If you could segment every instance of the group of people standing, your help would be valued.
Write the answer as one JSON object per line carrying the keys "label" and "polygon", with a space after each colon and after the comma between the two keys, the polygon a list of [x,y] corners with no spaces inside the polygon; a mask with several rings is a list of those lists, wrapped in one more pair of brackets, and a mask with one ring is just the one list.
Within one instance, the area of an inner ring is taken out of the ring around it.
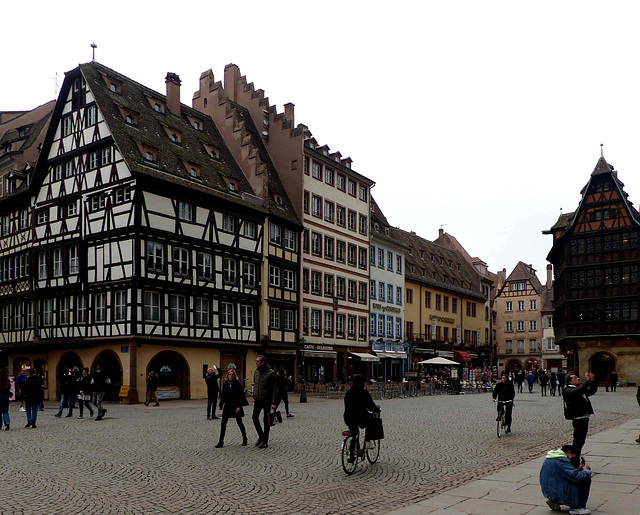
{"label": "group of people standing", "polygon": [[[37,416],[43,400],[43,381],[34,368],[29,370],[26,378],[19,387],[20,389],[19,396],[24,404],[24,411],[26,412],[27,420],[26,428],[36,428]],[[0,371],[0,411],[2,415],[0,422],[0,430],[3,424],[6,431],[10,430],[9,400],[13,394],[11,390],[11,385],[7,371],[4,369]]]}
{"label": "group of people standing", "polygon": [[529,393],[532,395],[535,383],[540,383],[541,396],[547,396],[547,390],[551,396],[556,396],[556,392],[560,393],[564,386],[565,374],[562,370],[556,374],[556,372],[547,373],[546,371],[541,369],[536,371],[531,370],[527,371],[521,370],[517,371],[511,376],[518,389],[518,393],[522,393],[525,382],[527,384]]}
{"label": "group of people standing", "polygon": [[59,407],[59,411],[54,416],[60,419],[65,408],[69,408],[66,417],[72,417],[76,399],[78,400],[79,414],[78,419],[82,419],[84,415],[84,408],[89,409],[89,416],[93,418],[94,412],[91,403],[96,407],[97,412],[96,421],[102,420],[107,410],[102,407],[102,403],[107,387],[111,382],[102,370],[101,366],[97,365],[94,374],[89,374],[89,368],[84,368],[80,376],[76,376],[73,370],[68,367],[64,367],[62,375],[60,379],[61,393],[61,401]]}

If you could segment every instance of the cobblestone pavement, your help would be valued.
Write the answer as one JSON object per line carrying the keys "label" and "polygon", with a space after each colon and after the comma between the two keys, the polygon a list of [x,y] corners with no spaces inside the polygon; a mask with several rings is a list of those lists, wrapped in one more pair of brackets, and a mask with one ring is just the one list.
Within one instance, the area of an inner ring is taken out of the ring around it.
{"label": "cobblestone pavement", "polygon": [[[53,402],[39,416],[36,429],[24,429],[26,417],[13,402],[11,408],[11,430],[0,432],[0,513],[113,513],[124,514],[190,513],[377,514],[393,511],[506,466],[529,460],[571,439],[572,425],[563,418],[560,398],[518,393],[514,410],[513,433],[498,440],[495,433],[495,407],[489,394],[476,394],[380,400],[386,437],[382,442],[380,459],[375,465],[361,464],[352,476],[345,476],[340,463],[343,401],[312,398],[302,405],[292,396],[291,410],[296,416],[273,428],[269,448],[260,450],[252,445],[256,434],[249,416],[244,417],[250,440],[249,447],[241,447],[239,430],[233,421],[228,424],[225,448],[215,450],[220,420],[206,421],[204,401],[164,401],[160,407],[107,404],[108,412],[104,420],[97,423],[92,419],[56,418]],[[592,399],[596,414],[591,423],[590,434],[638,416],[634,388],[621,388],[616,394],[599,391]]]}

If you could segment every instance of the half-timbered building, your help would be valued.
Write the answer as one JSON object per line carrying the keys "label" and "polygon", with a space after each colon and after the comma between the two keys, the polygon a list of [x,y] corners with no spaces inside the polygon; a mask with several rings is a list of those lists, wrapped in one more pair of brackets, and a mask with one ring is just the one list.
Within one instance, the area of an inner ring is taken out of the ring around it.
{"label": "half-timbered building", "polygon": [[14,298],[0,308],[6,314],[2,334],[11,356],[46,360],[53,398],[60,369],[102,366],[113,381],[111,396],[118,396],[120,385],[129,386],[128,399],[136,403],[149,369],[159,373],[162,397],[192,398],[206,395],[201,371],[213,362],[226,368],[235,366],[240,377],[247,375],[246,354],[260,349],[258,317],[263,256],[263,231],[267,211],[237,164],[211,118],[180,103],[180,77],[170,72],[166,78],[166,95],[160,94],[94,61],[67,72],[30,189],[31,194],[33,243],[29,263],[34,283],[33,300]]}
{"label": "half-timbered building", "polygon": [[629,200],[616,171],[602,156],[581,193],[581,200],[576,212],[563,214],[545,234],[553,234],[553,246],[547,258],[553,265],[555,273],[554,292],[555,309],[553,317],[556,342],[567,357],[568,367],[581,373],[590,370],[595,373],[599,381],[604,381],[606,374],[615,369],[620,376],[636,383],[640,378],[640,326],[638,319],[640,250],[638,242],[640,231],[640,215]]}
{"label": "half-timbered building", "polygon": [[532,266],[520,261],[506,279],[497,293],[495,302],[497,314],[496,329],[498,371],[530,370],[535,371],[542,367],[541,326],[542,286]]}

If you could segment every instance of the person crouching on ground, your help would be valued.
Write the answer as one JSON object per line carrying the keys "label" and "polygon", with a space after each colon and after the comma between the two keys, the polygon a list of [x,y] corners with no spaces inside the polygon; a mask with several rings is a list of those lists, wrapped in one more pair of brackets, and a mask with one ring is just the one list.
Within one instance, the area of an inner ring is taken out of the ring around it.
{"label": "person crouching on ground", "polygon": [[579,450],[572,445],[565,445],[561,449],[549,451],[540,471],[540,485],[547,504],[553,511],[563,511],[560,505],[566,505],[570,507],[569,515],[587,515],[591,513],[586,507],[591,484],[590,466],[584,462],[577,468],[571,463],[579,456]]}
{"label": "person crouching on ground", "polygon": [[242,419],[244,415],[243,406],[248,405],[242,384],[237,379],[236,373],[233,369],[228,371],[227,376],[227,380],[223,383],[219,407],[222,411],[222,417],[219,440],[215,447],[219,449],[223,447],[227,423],[229,418],[235,418],[242,435],[242,446],[247,446],[247,435]]}

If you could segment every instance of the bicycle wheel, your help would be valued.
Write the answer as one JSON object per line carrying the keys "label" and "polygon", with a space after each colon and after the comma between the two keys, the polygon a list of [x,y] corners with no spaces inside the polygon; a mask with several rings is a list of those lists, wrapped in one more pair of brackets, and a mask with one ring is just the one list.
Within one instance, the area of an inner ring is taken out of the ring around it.
{"label": "bicycle wheel", "polygon": [[380,440],[371,440],[372,444],[373,442],[374,448],[366,450],[366,456],[369,463],[373,464],[378,460],[380,452]]}
{"label": "bicycle wheel", "polygon": [[[342,466],[346,474],[351,475],[355,470],[357,465],[358,459],[357,453],[354,451],[353,456],[350,450],[353,440],[353,436],[348,436],[343,440],[342,447],[341,458],[342,462]],[[348,462],[351,455],[352,455],[353,462]]]}

